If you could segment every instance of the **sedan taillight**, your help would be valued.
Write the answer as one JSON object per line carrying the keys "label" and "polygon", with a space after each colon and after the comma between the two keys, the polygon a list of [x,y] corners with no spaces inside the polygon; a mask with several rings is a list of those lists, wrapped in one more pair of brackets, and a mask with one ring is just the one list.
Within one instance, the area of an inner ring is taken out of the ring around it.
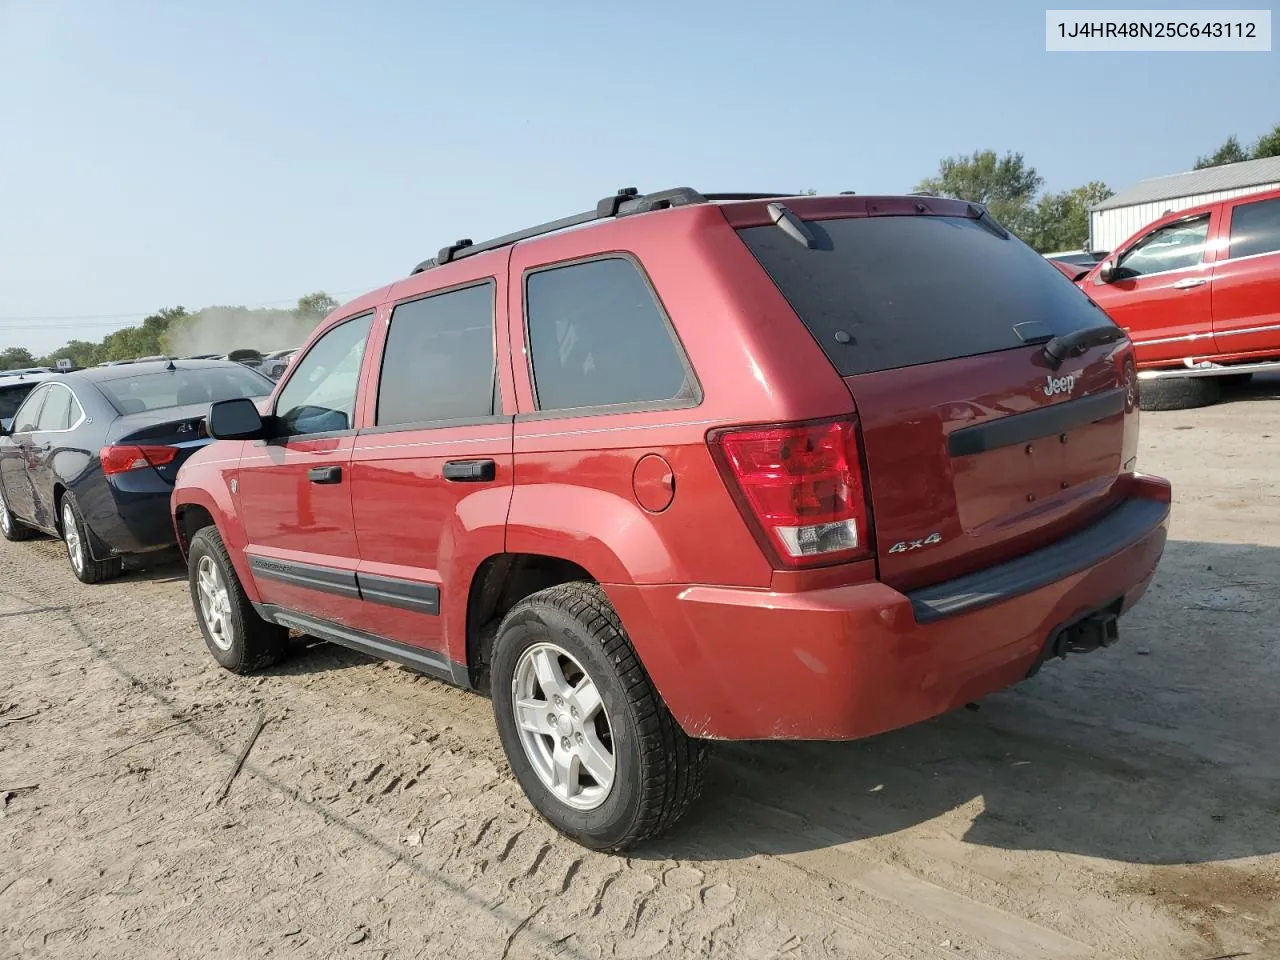
{"label": "sedan taillight", "polygon": [[101,448],[100,457],[104,474],[110,476],[149,466],[157,468],[169,464],[176,458],[178,451],[176,447],[164,445],[113,445]]}

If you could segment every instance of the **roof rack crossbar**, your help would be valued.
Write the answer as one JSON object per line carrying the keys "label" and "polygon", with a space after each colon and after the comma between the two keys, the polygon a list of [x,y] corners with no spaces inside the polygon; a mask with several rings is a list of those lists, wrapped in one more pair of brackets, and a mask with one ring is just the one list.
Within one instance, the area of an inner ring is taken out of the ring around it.
{"label": "roof rack crossbar", "polygon": [[435,258],[424,260],[411,271],[415,274],[460,259],[507,246],[525,240],[603,219],[609,219],[681,206],[720,201],[772,199],[796,196],[794,192],[766,193],[729,193],[703,194],[686,186],[642,195],[635,187],[626,187],[599,201],[594,210],[572,215],[478,243],[468,239],[463,239],[441,249]]}

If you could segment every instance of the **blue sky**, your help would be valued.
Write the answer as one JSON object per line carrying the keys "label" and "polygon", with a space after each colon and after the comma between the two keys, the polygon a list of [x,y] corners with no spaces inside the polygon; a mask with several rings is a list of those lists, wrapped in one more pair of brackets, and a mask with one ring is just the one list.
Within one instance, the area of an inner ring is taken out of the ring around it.
{"label": "blue sky", "polygon": [[458,236],[481,238],[588,208],[618,187],[901,192],[935,171],[940,157],[987,147],[1022,151],[1054,190],[1101,178],[1117,189],[1146,177],[1183,170],[1233,132],[1249,140],[1280,121],[1280,54],[1049,54],[1044,51],[1044,6],[1024,2],[885,4],[826,2],[475,3],[117,0],[0,0],[0,347],[22,343],[41,353],[75,336],[93,340],[164,305],[285,303],[318,288],[348,298],[404,274],[415,263]]}

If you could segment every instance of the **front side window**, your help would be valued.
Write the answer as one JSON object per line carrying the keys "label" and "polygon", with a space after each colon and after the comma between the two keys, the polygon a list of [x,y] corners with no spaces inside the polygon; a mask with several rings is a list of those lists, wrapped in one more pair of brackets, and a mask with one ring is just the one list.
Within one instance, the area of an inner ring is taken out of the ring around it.
{"label": "front side window", "polygon": [[17,412],[14,421],[12,433],[28,433],[36,429],[39,415],[45,399],[48,394],[48,388],[33,391]]}
{"label": "front side window", "polygon": [[494,283],[487,282],[396,305],[392,314],[386,342],[379,385],[376,424],[382,426],[486,417],[494,413]]}
{"label": "front side window", "polygon": [[547,269],[530,274],[526,283],[526,310],[529,346],[537,401],[539,410],[566,410],[591,407],[642,404],[694,398],[695,389],[671,330],[645,279],[631,260],[615,257]]}
{"label": "front side window", "polygon": [[1206,215],[1170,224],[1155,231],[1137,244],[1120,259],[1119,264],[1121,278],[1130,278],[1194,267],[1202,262],[1205,249],[1210,217]]}
{"label": "front side window", "polygon": [[1280,251],[1280,198],[1239,205],[1232,212],[1229,257],[1234,258],[1258,255]]}
{"label": "front side window", "polygon": [[70,390],[62,385],[51,385],[48,389],[48,394],[37,420],[36,430],[41,431],[61,431],[69,429],[75,421],[79,419],[79,406]]}
{"label": "front side window", "polygon": [[373,314],[366,315],[344,322],[326,332],[297,364],[277,399],[276,408],[281,433],[286,435],[309,434],[346,430],[353,426],[360,371]]}

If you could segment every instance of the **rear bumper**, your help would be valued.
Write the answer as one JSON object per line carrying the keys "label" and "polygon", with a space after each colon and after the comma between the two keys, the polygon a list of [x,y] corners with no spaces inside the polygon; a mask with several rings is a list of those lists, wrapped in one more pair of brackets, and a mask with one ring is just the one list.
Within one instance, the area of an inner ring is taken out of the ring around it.
{"label": "rear bumper", "polygon": [[719,739],[855,739],[919,722],[1016,683],[1038,667],[1047,640],[1088,613],[1101,610],[1122,614],[1143,596],[1163,552],[1169,512],[1169,485],[1155,478],[1137,478],[1131,498],[1090,528],[1017,561],[908,596],[879,582],[789,594],[755,589],[680,585],[606,587],[646,667],[677,721],[690,735]]}
{"label": "rear bumper", "polygon": [[86,521],[93,535],[93,555],[98,559],[121,555],[147,552],[174,546],[176,539],[170,508],[171,488],[158,477],[146,479],[145,484],[135,481],[129,490],[111,482],[107,484],[110,494],[91,510],[86,507]]}

